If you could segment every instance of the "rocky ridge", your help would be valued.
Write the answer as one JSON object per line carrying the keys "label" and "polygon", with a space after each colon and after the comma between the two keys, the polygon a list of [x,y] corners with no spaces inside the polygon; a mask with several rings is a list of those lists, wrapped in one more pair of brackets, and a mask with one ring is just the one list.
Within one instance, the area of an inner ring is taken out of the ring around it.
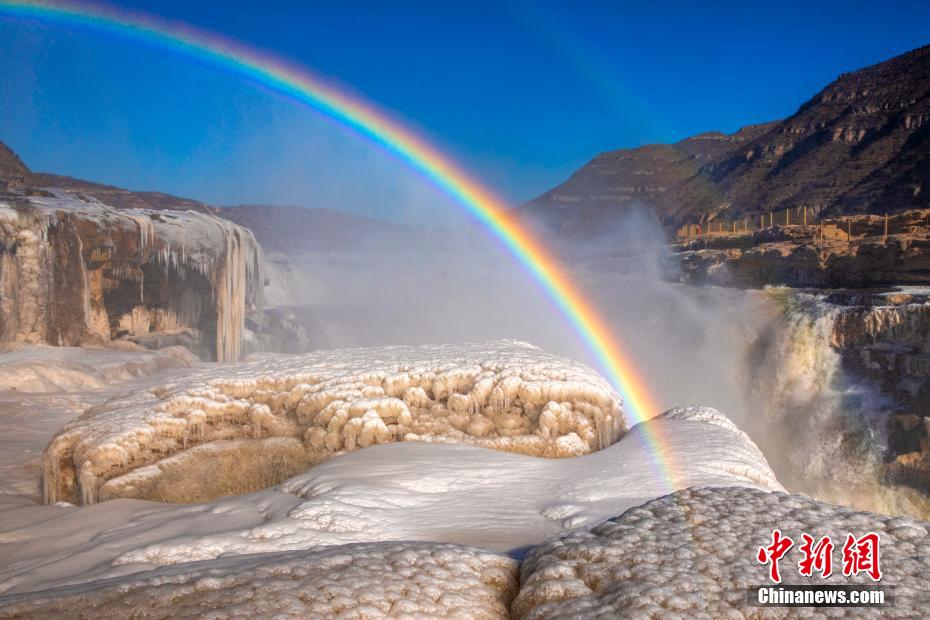
{"label": "rocky ridge", "polygon": [[930,46],[925,46],[884,62],[839,77],[785,120],[744,128],[733,134],[705,133],[671,145],[652,145],[603,153],[575,173],[569,180],[521,207],[521,213],[561,233],[581,238],[609,227],[631,207],[647,206],[671,231],[686,223],[726,220],[807,206],[813,213],[833,217],[847,214],[896,212],[930,207]]}

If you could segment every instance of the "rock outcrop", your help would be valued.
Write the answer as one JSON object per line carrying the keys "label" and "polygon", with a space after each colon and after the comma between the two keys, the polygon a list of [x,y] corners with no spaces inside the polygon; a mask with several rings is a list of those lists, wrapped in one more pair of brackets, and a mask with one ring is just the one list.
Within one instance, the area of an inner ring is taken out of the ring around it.
{"label": "rock outcrop", "polygon": [[[222,361],[239,359],[247,311],[261,317],[264,285],[262,251],[250,231],[223,219],[203,212],[138,209],[116,209],[80,193],[30,189],[0,196],[0,342],[46,343],[56,345],[102,344],[118,337],[145,339],[151,332],[176,335],[191,329],[202,333],[208,344],[206,355]],[[198,342],[198,335],[191,334],[186,341]]]}
{"label": "rock outcrop", "polygon": [[930,45],[881,63],[840,77],[784,120],[745,128],[731,135],[705,133],[672,145],[652,145],[600,154],[563,184],[523,206],[520,211],[565,235],[582,238],[613,226],[629,207],[645,205],[672,231],[685,223],[730,220],[805,206],[817,215],[834,217],[843,214],[896,212],[930,207]]}
{"label": "rock outcrop", "polygon": [[889,234],[885,234],[885,218],[877,216],[848,216],[826,220],[822,225],[779,225],[750,232],[704,235],[696,239],[680,241],[675,247],[680,263],[675,265],[675,274],[689,283],[744,287],[772,285],[825,288],[853,288],[930,283],[930,210],[914,210],[887,217]]}
{"label": "rock outcrop", "polygon": [[21,189],[25,186],[30,175],[29,170],[16,154],[4,144],[0,141],[0,191],[13,191]]}
{"label": "rock outcrop", "polygon": [[893,400],[896,407],[888,421],[887,438],[888,448],[886,472],[890,482],[909,485],[925,493],[930,493],[930,294],[905,290],[898,292],[835,292],[826,297],[826,302],[836,305],[832,343],[843,357],[844,366],[850,371],[872,383]]}

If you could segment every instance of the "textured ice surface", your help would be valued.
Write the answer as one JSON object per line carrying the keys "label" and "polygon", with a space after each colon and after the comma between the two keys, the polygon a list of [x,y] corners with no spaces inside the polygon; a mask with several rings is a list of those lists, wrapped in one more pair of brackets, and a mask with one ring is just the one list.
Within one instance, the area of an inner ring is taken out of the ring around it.
{"label": "textured ice surface", "polygon": [[517,563],[512,559],[481,550],[451,545],[420,543],[395,543],[338,547],[316,552],[294,552],[246,557],[180,566],[92,585],[0,599],[0,616],[99,618],[104,617],[163,618],[187,617],[308,618],[509,618],[508,606],[516,587]]}
{"label": "textured ice surface", "polygon": [[12,345],[0,351],[0,392],[13,391],[24,393],[48,393],[82,391],[101,388],[112,383],[153,374],[161,370],[190,366],[198,360],[186,348],[174,346],[157,351],[149,350],[124,342],[121,346],[95,347],[60,347]]}
{"label": "textured ice surface", "polygon": [[171,347],[156,352],[124,343],[120,346],[86,348],[10,345],[0,355],[0,495],[22,495],[31,499],[41,500],[42,451],[60,428],[94,405],[156,379],[152,376],[181,372],[196,360],[185,348]]}
{"label": "textured ice surface", "polygon": [[[598,618],[635,617],[640,618],[843,617],[923,617],[930,608],[930,587],[927,576],[930,569],[930,524],[829,505],[801,496],[764,492],[757,489],[733,487],[729,488],[693,488],[646,503],[588,531],[578,531],[539,546],[529,554],[521,569],[521,588],[512,608],[515,618],[535,619],[575,617]],[[780,563],[783,584],[873,584],[869,576],[847,577],[842,576],[842,545],[848,532],[858,536],[874,531],[881,536],[882,585],[894,586],[895,606],[880,608],[765,609],[745,607],[745,586],[768,584],[767,567],[756,561],[757,548],[770,544],[774,527],[800,544],[802,531],[815,537],[831,535],[837,547],[834,551],[834,574],[828,579],[800,577],[797,564],[801,556],[796,545]]]}
{"label": "textured ice surface", "polygon": [[118,496],[183,502],[245,492],[269,486],[333,456],[359,448],[396,441],[463,443],[538,456],[561,457],[590,453],[616,441],[624,430],[620,396],[596,373],[585,366],[514,340],[479,344],[334,350],[298,356],[258,355],[240,364],[199,369],[181,382],[131,394],[95,408],[62,430],[49,445],[44,457],[45,500],[89,503]]}
{"label": "textured ice surface", "polygon": [[[6,562],[0,569],[0,591],[25,591],[104,578],[165,565],[218,558],[224,555],[266,553],[352,543],[394,540],[422,540],[473,545],[517,554],[566,530],[593,525],[668,492],[696,485],[743,485],[766,490],[782,490],[758,449],[720,413],[703,407],[675,410],[635,427],[617,443],[592,454],[568,459],[548,459],[464,445],[393,443],[351,452],[319,465],[271,490],[194,505],[168,505],[123,498],[78,508],[47,506],[6,511],[0,537]],[[649,441],[660,436],[672,481],[657,464]]]}

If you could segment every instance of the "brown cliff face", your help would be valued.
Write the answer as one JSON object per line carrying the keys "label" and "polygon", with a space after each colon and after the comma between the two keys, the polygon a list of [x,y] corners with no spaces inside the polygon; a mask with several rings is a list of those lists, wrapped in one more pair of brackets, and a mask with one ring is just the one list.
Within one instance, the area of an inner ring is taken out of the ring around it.
{"label": "brown cliff face", "polygon": [[826,215],[893,212],[930,206],[930,53],[929,45],[880,64],[841,76],[788,118],[761,137],[732,154],[707,175],[733,203],[733,210],[754,212],[776,210],[806,205]]}
{"label": "brown cliff face", "polygon": [[930,298],[926,294],[907,291],[891,292],[837,291],[828,296],[825,301],[837,307],[830,345],[841,354],[845,370],[870,382],[895,403],[896,409],[888,420],[886,435],[887,447],[885,473],[889,481],[914,487],[926,494],[930,491],[930,383]]}
{"label": "brown cliff face", "polygon": [[674,247],[679,253],[682,280],[700,284],[709,283],[726,286],[759,287],[766,285],[825,288],[859,288],[906,284],[921,285],[930,284],[930,209],[903,212],[889,216],[856,215],[824,220],[823,225],[782,225],[732,234],[714,233],[678,242]]}
{"label": "brown cliff face", "polygon": [[153,192],[135,192],[65,177],[32,173],[11,150],[0,142],[0,342],[22,342],[67,345],[98,344],[117,338],[199,344],[203,337],[206,355],[221,361],[238,359],[242,351],[246,313],[262,314],[263,267],[261,249],[250,231],[215,215],[213,208],[198,202]]}
{"label": "brown cliff face", "polygon": [[563,184],[520,208],[555,230],[579,233],[599,229],[637,202],[648,207],[671,229],[708,215],[732,219],[746,215],[806,206],[813,212],[825,216],[862,213],[882,213],[930,207],[930,45],[884,62],[840,77],[785,120],[745,128],[732,135],[704,133],[672,145],[654,145],[600,154]]}
{"label": "brown cliff face", "polygon": [[7,147],[4,143],[0,142],[0,191],[5,190],[15,190],[24,187],[30,174],[28,169],[14,152]]}
{"label": "brown cliff face", "polygon": [[721,160],[768,129],[772,125],[759,125],[744,128],[732,135],[710,132],[692,137],[672,145],[648,145],[634,149],[624,149],[600,154],[564,183],[524,206],[524,212],[541,220],[569,237],[581,237],[602,230],[605,224],[628,208],[640,206],[650,207],[663,219],[673,218],[684,210],[711,209],[720,202],[719,192],[699,172],[704,169],[711,169]]}
{"label": "brown cliff face", "polygon": [[0,199],[0,343],[19,342],[74,346],[105,343],[116,338],[143,339],[154,333],[180,340],[204,338],[209,349],[204,352],[219,361],[238,360],[242,351],[246,313],[263,314],[263,267],[261,251],[251,232],[219,217],[192,212],[116,209],[90,199],[82,201],[61,192],[49,195]]}

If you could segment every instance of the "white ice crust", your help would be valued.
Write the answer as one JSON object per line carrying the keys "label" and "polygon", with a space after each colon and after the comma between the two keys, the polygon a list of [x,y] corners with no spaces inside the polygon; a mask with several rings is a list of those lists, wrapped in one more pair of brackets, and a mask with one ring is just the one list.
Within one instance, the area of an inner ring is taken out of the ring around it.
{"label": "white ice crust", "polygon": [[[823,503],[807,498],[743,487],[693,488],[639,506],[588,531],[577,531],[535,548],[521,566],[521,588],[512,606],[513,618],[534,620],[574,617],[597,618],[730,618],[841,617],[920,618],[930,606],[927,572],[930,568],[930,524],[905,518],[869,513]],[[757,549],[770,544],[774,527],[794,540],[796,545],[779,564],[783,584],[874,584],[868,575],[844,576],[842,570],[842,548],[848,533],[858,537],[872,531],[880,535],[880,562],[884,575],[881,582],[895,598],[893,605],[876,608],[746,608],[746,586],[770,584],[767,567],[756,560]],[[833,575],[827,579],[799,575],[801,534],[806,532],[816,540],[829,535],[834,542]]]}
{"label": "white ice crust", "polygon": [[154,374],[162,370],[192,366],[199,360],[187,349],[176,345],[159,350],[148,350],[130,343],[101,347],[56,347],[37,345],[8,345],[6,351],[0,350],[0,392],[15,391],[22,393],[58,393],[98,389],[114,383]]}
{"label": "white ice crust", "polygon": [[586,366],[518,341],[496,341],[491,343],[410,347],[404,346],[326,351],[297,356],[257,355],[242,363],[197,369],[182,381],[134,393],[96,407],[63,429],[51,442],[43,457],[46,502],[65,500],[87,504],[122,496],[177,501],[195,501],[268,487],[333,456],[372,445],[398,441],[461,443],[538,456],[562,457],[583,455],[613,444],[624,431],[621,398],[603,378]]}
{"label": "white ice crust", "polygon": [[165,618],[190,617],[217,618],[447,618],[488,620],[509,618],[508,605],[516,590],[517,563],[509,558],[481,550],[451,545],[420,543],[391,543],[338,547],[316,552],[290,552],[200,563],[111,580],[106,583],[0,599],[0,616],[4,617]]}
{"label": "white ice crust", "polygon": [[[362,542],[415,540],[466,544],[518,554],[523,550],[569,529],[588,527],[666,493],[696,485],[745,486],[766,491],[782,490],[758,449],[720,413],[704,408],[679,409],[637,426],[617,443],[588,455],[566,459],[547,459],[466,445],[393,443],[351,452],[317,466],[273,489],[201,504],[178,506],[122,498],[80,508],[32,507],[6,511],[2,542],[9,561],[0,571],[0,591],[20,592],[83,582],[175,564],[242,554],[268,553]],[[659,467],[653,447],[656,437],[662,437],[662,454],[668,464]]]}
{"label": "white ice crust", "polygon": [[4,344],[0,356],[0,495],[18,495],[30,498],[41,499],[42,452],[59,429],[91,407],[124,393],[164,379],[164,375],[184,372],[199,361],[184,347],[168,347],[155,351],[125,342],[116,342],[104,347],[54,347],[43,345]]}

